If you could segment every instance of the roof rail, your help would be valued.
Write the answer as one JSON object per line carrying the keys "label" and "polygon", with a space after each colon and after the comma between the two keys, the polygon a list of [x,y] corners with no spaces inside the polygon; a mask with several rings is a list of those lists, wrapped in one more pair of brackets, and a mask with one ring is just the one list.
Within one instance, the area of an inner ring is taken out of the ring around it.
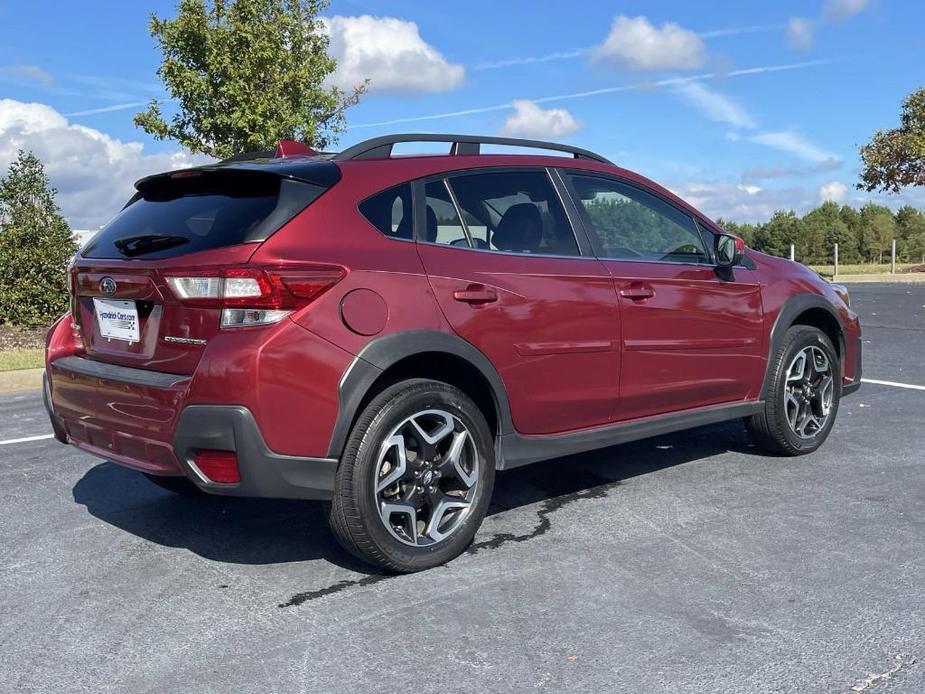
{"label": "roof rail", "polygon": [[363,141],[346,149],[332,157],[333,161],[381,158],[390,158],[394,144],[408,142],[443,142],[450,143],[449,155],[478,155],[482,144],[488,144],[541,149],[565,152],[573,155],[577,159],[586,159],[608,164],[613,162],[591,151],[566,145],[536,140],[491,136],[456,135],[450,134],[397,134],[378,137]]}

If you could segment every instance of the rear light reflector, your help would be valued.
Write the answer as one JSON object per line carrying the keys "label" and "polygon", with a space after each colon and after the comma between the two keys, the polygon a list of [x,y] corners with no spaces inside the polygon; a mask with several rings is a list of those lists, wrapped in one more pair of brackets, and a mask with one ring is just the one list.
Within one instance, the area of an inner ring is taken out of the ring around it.
{"label": "rear light reflector", "polygon": [[208,450],[203,450],[196,453],[194,460],[197,468],[209,481],[217,483],[233,484],[241,482],[236,453],[232,451]]}
{"label": "rear light reflector", "polygon": [[321,265],[302,264],[296,266],[268,267],[250,266],[226,268],[219,270],[195,271],[167,278],[168,285],[178,300],[189,305],[222,308],[222,328],[274,324],[286,316],[310,303],[343,278],[347,272],[342,267]]}

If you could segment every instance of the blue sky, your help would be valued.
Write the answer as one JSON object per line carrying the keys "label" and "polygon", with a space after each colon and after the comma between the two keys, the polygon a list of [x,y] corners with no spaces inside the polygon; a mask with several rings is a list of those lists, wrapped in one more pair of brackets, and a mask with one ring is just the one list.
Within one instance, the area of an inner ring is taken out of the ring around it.
{"label": "blue sky", "polygon": [[[597,151],[672,188],[711,215],[747,220],[766,218],[776,208],[808,209],[827,198],[858,205],[871,198],[897,205],[904,202],[925,206],[922,190],[889,197],[864,195],[854,189],[858,167],[857,148],[877,129],[895,125],[903,97],[925,83],[925,3],[908,0],[818,0],[766,3],[468,1],[464,3],[336,0],[328,11],[333,53],[342,59],[337,81],[346,85],[366,75],[372,79],[370,92],[349,115],[350,128],[340,142],[345,146],[369,136],[399,131],[507,133],[563,140]],[[129,194],[131,181],[147,172],[195,162],[172,142],[155,142],[131,124],[138,104],[164,95],[155,74],[160,57],[146,29],[149,13],[172,16],[175,3],[75,0],[65,3],[0,2],[0,164],[5,164],[20,146],[32,148],[46,161],[65,213],[76,228],[100,225]]]}

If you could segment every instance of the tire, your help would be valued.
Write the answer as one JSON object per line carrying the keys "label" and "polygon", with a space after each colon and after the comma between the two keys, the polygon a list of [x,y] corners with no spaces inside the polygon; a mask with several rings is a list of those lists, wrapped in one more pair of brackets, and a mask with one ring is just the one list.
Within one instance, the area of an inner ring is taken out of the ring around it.
{"label": "tire", "polygon": [[375,397],[361,413],[351,431],[336,475],[334,495],[327,514],[332,532],[346,550],[363,561],[397,573],[409,573],[438,566],[458,556],[469,546],[487,511],[493,488],[495,469],[493,438],[482,412],[464,392],[450,385],[433,380],[415,379],[398,382]]}
{"label": "tire", "polygon": [[[764,410],[747,419],[747,428],[754,442],[771,453],[793,456],[808,454],[818,449],[831,432],[837,414],[841,393],[841,369],[839,357],[827,335],[820,330],[811,326],[795,325],[788,329],[780,346],[772,358],[769,382],[766,391]],[[831,388],[826,383],[826,379],[831,379]]]}
{"label": "tire", "polygon": [[179,476],[164,476],[142,473],[151,482],[161,488],[176,494],[184,496],[204,496],[206,493],[199,489],[195,484],[185,477]]}

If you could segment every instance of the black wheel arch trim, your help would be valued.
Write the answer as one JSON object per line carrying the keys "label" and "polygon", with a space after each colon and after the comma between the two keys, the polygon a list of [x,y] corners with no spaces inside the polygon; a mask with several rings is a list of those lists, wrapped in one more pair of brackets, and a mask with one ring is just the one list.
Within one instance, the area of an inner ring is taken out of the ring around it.
{"label": "black wheel arch trim", "polygon": [[483,376],[492,394],[496,410],[499,436],[514,432],[506,389],[500,376],[488,358],[472,344],[455,335],[439,331],[415,330],[390,334],[376,338],[367,343],[350,365],[342,377],[338,389],[338,413],[328,450],[328,457],[340,458],[361,404],[376,380],[390,367],[402,360],[419,354],[436,353],[448,354],[464,360]]}
{"label": "black wheel arch trim", "polygon": [[825,311],[836,321],[839,331],[839,344],[835,345],[842,359],[845,353],[845,336],[844,323],[832,305],[824,296],[816,294],[799,294],[789,298],[780,309],[770,332],[765,376],[760,395],[760,399],[765,399],[772,379],[773,358],[781,344],[787,331],[801,314],[808,310],[817,308]]}

